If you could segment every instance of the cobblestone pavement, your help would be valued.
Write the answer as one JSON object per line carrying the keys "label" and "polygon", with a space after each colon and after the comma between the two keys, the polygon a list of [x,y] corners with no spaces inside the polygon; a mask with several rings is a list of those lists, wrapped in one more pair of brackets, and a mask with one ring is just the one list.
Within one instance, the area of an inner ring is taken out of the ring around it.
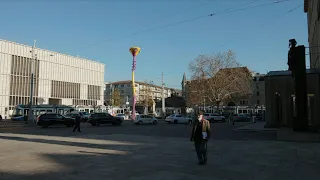
{"label": "cobblestone pavement", "polygon": [[246,141],[212,140],[208,145],[209,163],[205,166],[197,166],[196,161],[196,156],[191,142],[184,138],[161,137],[126,134],[103,135],[99,134],[78,134],[72,137],[4,133],[0,133],[1,144],[0,149],[0,180],[7,180],[21,179],[26,180],[56,180],[60,179],[69,180],[89,180],[158,180],[162,179],[171,180],[263,180],[318,180],[320,176],[320,144],[265,141]]}

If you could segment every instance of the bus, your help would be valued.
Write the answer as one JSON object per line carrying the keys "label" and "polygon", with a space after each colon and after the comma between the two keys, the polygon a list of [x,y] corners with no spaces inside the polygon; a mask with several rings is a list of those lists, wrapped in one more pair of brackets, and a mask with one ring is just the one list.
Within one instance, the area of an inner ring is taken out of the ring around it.
{"label": "bus", "polygon": [[[64,105],[32,105],[32,108],[34,117],[36,117],[41,114],[48,113],[48,112],[57,113],[63,115],[71,112],[75,110],[73,107]],[[24,120],[24,116],[28,115],[28,114],[30,107],[29,105],[17,105],[13,110],[12,115],[11,117],[12,121],[22,121]]]}

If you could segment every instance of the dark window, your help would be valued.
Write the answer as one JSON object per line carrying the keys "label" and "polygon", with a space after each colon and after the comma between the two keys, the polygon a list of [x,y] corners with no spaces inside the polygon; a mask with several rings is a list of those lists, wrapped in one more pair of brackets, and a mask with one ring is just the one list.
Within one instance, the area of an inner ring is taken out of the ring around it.
{"label": "dark window", "polygon": [[261,104],[260,103],[260,100],[257,100],[257,105]]}
{"label": "dark window", "polygon": [[123,83],[121,86],[122,87],[124,87]]}
{"label": "dark window", "polygon": [[259,91],[257,91],[256,94],[258,97],[260,95]]}

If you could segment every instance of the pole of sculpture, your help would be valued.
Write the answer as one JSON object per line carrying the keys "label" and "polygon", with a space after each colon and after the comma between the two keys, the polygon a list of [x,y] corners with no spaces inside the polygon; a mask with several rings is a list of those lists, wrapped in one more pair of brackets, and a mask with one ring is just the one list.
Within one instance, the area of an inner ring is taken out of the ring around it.
{"label": "pole of sculpture", "polygon": [[136,115],[136,111],[135,107],[136,103],[136,94],[135,81],[135,77],[136,61],[136,57],[140,52],[141,49],[138,47],[131,47],[129,51],[130,51],[133,57],[132,68],[132,94],[133,98],[132,107],[132,119],[135,119]]}

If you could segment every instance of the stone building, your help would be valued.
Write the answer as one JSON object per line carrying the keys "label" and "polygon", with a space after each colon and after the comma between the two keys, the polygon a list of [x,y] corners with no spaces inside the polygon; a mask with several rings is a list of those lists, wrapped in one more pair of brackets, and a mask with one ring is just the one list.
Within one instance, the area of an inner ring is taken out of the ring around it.
{"label": "stone building", "polygon": [[[296,112],[295,107],[295,95],[294,80],[291,75],[291,71],[273,71],[268,73],[265,77],[266,107],[266,127],[292,127],[293,123],[293,118]],[[309,125],[315,128],[319,127],[320,123],[320,112],[317,107],[320,107],[320,96],[319,98],[320,90],[319,84],[320,80],[320,71],[315,69],[307,70],[307,82],[308,104],[308,116]]]}

